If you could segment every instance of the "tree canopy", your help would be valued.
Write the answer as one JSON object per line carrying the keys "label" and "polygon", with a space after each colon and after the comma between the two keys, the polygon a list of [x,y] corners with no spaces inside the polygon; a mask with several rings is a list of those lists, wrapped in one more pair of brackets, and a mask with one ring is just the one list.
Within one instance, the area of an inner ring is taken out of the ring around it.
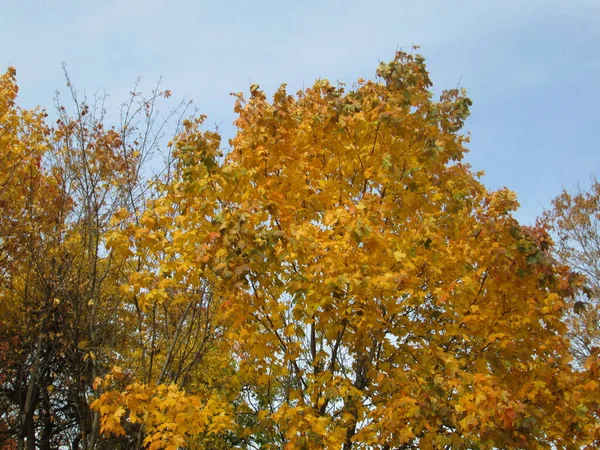
{"label": "tree canopy", "polygon": [[[509,190],[489,191],[463,160],[469,136],[462,129],[472,103],[464,90],[448,90],[435,100],[423,57],[399,51],[393,61],[379,65],[374,81],[359,80],[351,87],[322,80],[291,96],[282,85],[269,101],[258,85],[251,86],[249,98],[236,94],[237,132],[225,150],[219,133],[205,129],[203,116],[188,117],[169,145],[167,165],[159,178],[143,179],[148,131],[144,126],[109,128],[83,104],[73,120],[64,113],[55,130],[46,126],[41,112],[23,111],[14,106],[16,87],[12,69],[3,77],[0,92],[0,200],[6,212],[0,220],[1,325],[15,345],[0,347],[2,382],[0,438],[20,446],[75,442],[71,448],[184,448],[389,449],[596,448],[600,443],[598,353],[589,354],[580,368],[573,365],[566,315],[571,299],[580,291],[585,279],[553,257],[552,241],[544,227],[523,227],[512,216],[518,201]],[[150,101],[133,96],[131,117],[152,125],[153,100],[165,94],[156,91]]]}

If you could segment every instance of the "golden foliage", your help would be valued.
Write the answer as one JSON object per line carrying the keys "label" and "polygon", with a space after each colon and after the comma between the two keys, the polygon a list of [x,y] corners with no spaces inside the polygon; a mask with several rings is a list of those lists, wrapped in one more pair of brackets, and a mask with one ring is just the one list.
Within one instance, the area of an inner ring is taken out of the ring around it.
{"label": "golden foliage", "polygon": [[281,86],[270,103],[256,84],[249,99],[236,95],[237,133],[226,156],[221,153],[219,134],[201,130],[203,118],[188,121],[176,140],[177,176],[153,202],[139,222],[113,238],[115,252],[155,258],[156,265],[131,273],[128,288],[137,295],[142,308],[175,303],[179,292],[209,287],[218,309],[214,317],[225,331],[220,340],[231,355],[236,374],[221,381],[227,392],[240,388],[234,405],[243,442],[287,448],[396,448],[401,446],[425,448],[564,447],[593,443],[597,436],[597,360],[592,360],[583,373],[572,370],[562,318],[566,300],[581,281],[551,259],[542,230],[522,228],[510,214],[518,203],[507,189],[489,193],[462,161],[468,137],[459,133],[471,103],[462,90],[446,91],[437,102],[432,99],[430,80],[421,56],[399,52],[393,62],[379,66],[377,81],[360,81],[351,89],[322,80],[293,97]]}
{"label": "golden foliage", "polygon": [[[236,94],[237,133],[224,154],[219,133],[203,130],[204,116],[188,119],[172,144],[174,165],[144,207],[113,201],[99,230],[105,255],[90,260],[107,269],[106,283],[89,305],[99,333],[104,320],[111,332],[92,335],[82,347],[98,369],[90,383],[94,399],[92,408],[107,439],[126,439],[148,448],[335,448],[595,448],[599,441],[598,354],[588,358],[583,370],[573,370],[563,313],[584,280],[552,259],[550,239],[542,227],[524,228],[511,215],[518,203],[510,190],[488,191],[463,161],[469,136],[460,132],[472,104],[464,91],[450,90],[434,101],[429,77],[422,56],[399,52],[392,62],[380,64],[375,81],[359,80],[352,88],[322,80],[293,96],[282,85],[269,100],[256,84],[251,87],[249,98]],[[135,151],[121,159],[122,134],[96,129],[90,155],[96,155],[86,170],[119,199],[119,187],[136,180],[128,165],[140,160]],[[66,121],[54,137],[68,150],[70,122]],[[83,159],[66,158],[76,172]],[[79,239],[66,240],[77,253]],[[10,82],[2,101],[10,103]]]}

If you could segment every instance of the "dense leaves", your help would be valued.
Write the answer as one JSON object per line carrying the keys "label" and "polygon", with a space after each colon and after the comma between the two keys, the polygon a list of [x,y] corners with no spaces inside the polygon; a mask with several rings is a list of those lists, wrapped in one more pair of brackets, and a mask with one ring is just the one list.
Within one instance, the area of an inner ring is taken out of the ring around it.
{"label": "dense leaves", "polygon": [[[579,291],[584,280],[551,257],[551,241],[542,227],[523,228],[510,214],[518,204],[510,191],[489,192],[462,160],[468,138],[460,133],[471,104],[464,91],[450,90],[434,101],[424,61],[419,55],[398,53],[392,62],[380,65],[375,81],[360,80],[351,88],[319,80],[312,87],[291,96],[282,85],[270,102],[258,86],[252,85],[249,99],[236,94],[237,133],[224,153],[220,135],[202,128],[204,117],[189,118],[170,145],[173,157],[165,178],[152,184],[155,195],[136,207],[118,192],[109,195],[112,219],[96,230],[103,238],[93,273],[107,273],[90,304],[96,339],[85,346],[96,370],[86,381],[88,403],[104,438],[87,446],[167,448],[479,448],[594,448],[598,443],[598,355],[592,355],[581,370],[574,369],[564,316],[570,298]],[[115,152],[108,171],[99,160],[90,175],[132,176]],[[111,148],[111,137],[106,135],[99,148]],[[106,186],[129,186],[131,177]],[[67,378],[52,385],[59,391],[67,386]]]}

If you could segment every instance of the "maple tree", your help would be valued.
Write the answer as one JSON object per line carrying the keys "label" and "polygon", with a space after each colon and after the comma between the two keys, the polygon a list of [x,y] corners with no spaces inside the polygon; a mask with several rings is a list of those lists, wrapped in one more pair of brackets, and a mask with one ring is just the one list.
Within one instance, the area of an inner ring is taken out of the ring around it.
{"label": "maple tree", "polygon": [[[434,101],[429,75],[421,55],[398,52],[393,62],[380,64],[375,81],[360,80],[350,88],[323,80],[292,96],[281,86],[270,101],[257,85],[251,86],[249,98],[236,94],[237,133],[223,152],[220,133],[204,129],[204,116],[190,116],[170,144],[166,174],[152,182],[150,194],[132,204],[133,192],[144,192],[138,170],[130,171],[128,161],[141,162],[137,143],[123,153],[124,134],[101,128],[89,145],[74,146],[85,158],[58,159],[72,162],[68,174],[88,173],[106,193],[100,214],[86,214],[97,190],[69,195],[68,206],[86,220],[65,220],[57,246],[46,231],[42,240],[53,245],[42,254],[57,254],[65,261],[90,252],[90,228],[94,251],[82,263],[86,291],[37,299],[36,304],[53,306],[68,325],[82,319],[85,330],[77,345],[32,324],[28,355],[33,355],[35,338],[77,351],[77,364],[63,365],[64,358],[43,356],[62,381],[46,384],[37,376],[38,391],[65,392],[77,370],[88,418],[70,428],[80,437],[75,448],[277,448],[334,449],[371,448],[595,448],[600,444],[598,354],[591,354],[579,368],[572,363],[565,312],[585,280],[553,257],[551,241],[544,227],[523,227],[511,216],[518,203],[510,190],[488,191],[463,160],[469,136],[462,131],[471,103],[464,90],[449,90]],[[36,313],[19,309],[23,294],[13,283],[1,292],[4,311],[15,304],[15,318],[5,321],[15,339],[23,339],[23,320],[33,321]],[[52,154],[81,129],[81,113],[55,130],[46,130],[39,117],[40,139]],[[34,430],[19,442],[41,442],[45,421],[39,413],[39,427],[16,426],[15,430]],[[51,169],[64,165],[34,165],[42,172],[38,183],[58,183]],[[57,266],[47,265],[44,277],[57,277]],[[0,348],[0,361],[12,361],[13,353]],[[19,247],[9,234],[2,234],[2,244]],[[34,359],[27,355],[14,365],[28,367]],[[79,290],[80,280],[60,284]],[[100,286],[86,281],[102,273]],[[22,141],[18,132],[10,132],[15,142]],[[82,129],[98,129],[94,120]],[[6,424],[19,415],[7,414]],[[96,162],[86,167],[88,154]],[[42,399],[34,407],[44,412]]]}
{"label": "maple tree", "polygon": [[[445,91],[438,102],[432,100],[431,83],[421,56],[399,53],[393,62],[379,66],[377,81],[359,81],[351,91],[323,80],[292,97],[282,85],[270,102],[255,84],[247,101],[238,94],[236,105],[238,134],[231,140],[231,150],[223,156],[219,134],[201,129],[203,118],[185,122],[185,128],[175,141],[176,175],[139,221],[115,235],[109,246],[139,257],[151,254],[155,264],[132,274],[125,288],[143,308],[177,304],[177,294],[210,287],[221,334],[219,344],[229,349],[222,363],[235,367],[235,376],[223,377],[218,386],[204,380],[214,395],[229,400],[230,410],[213,409],[206,403],[205,417],[221,412],[231,417],[229,427],[197,431],[145,423],[150,448],[202,445],[208,435],[226,442],[232,432],[239,447],[304,448],[478,448],[511,447],[544,448],[592,443],[597,434],[597,360],[591,359],[582,373],[572,370],[562,316],[566,300],[582,281],[549,257],[544,230],[521,227],[510,214],[517,202],[510,191],[488,192],[462,161],[467,137],[459,132],[469,111],[470,101],[461,90]],[[133,405],[115,399],[128,397],[140,387],[130,386],[120,391],[106,391],[93,407],[103,412],[104,432],[122,431],[116,424],[128,415],[149,417],[148,400]],[[184,412],[176,423],[187,423]]]}
{"label": "maple tree", "polygon": [[565,190],[552,201],[553,208],[545,213],[540,221],[551,229],[556,239],[554,251],[558,259],[586,277],[586,289],[572,303],[572,308],[567,316],[573,353],[581,365],[585,364],[586,360],[600,349],[600,206],[600,182],[593,177],[589,190],[580,189],[571,193]]}

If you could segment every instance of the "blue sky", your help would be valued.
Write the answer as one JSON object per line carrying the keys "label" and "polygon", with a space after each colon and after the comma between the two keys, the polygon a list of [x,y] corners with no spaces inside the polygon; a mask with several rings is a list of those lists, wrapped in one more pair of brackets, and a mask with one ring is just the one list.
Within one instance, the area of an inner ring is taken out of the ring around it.
{"label": "blue sky", "polygon": [[231,92],[247,91],[251,83],[258,83],[270,93],[284,81],[294,92],[318,78],[351,82],[360,77],[373,77],[378,61],[391,60],[396,49],[419,45],[429,67],[436,92],[459,85],[466,88],[475,103],[467,127],[472,136],[468,160],[476,170],[485,170],[484,184],[493,189],[505,186],[517,192],[522,207],[516,215],[523,223],[532,223],[563,187],[588,186],[590,176],[600,172],[600,0],[379,1],[321,0],[287,1],[115,0],[0,0],[0,71],[11,65],[17,67],[21,105],[28,107],[38,104],[51,108],[55,90],[65,91],[60,62],[65,60],[77,89],[92,94],[99,88],[109,93],[116,107],[141,75],[143,89],[148,92],[160,76],[176,98],[193,98],[202,113],[208,114],[210,123],[222,123],[224,133],[231,135],[233,117]]}

